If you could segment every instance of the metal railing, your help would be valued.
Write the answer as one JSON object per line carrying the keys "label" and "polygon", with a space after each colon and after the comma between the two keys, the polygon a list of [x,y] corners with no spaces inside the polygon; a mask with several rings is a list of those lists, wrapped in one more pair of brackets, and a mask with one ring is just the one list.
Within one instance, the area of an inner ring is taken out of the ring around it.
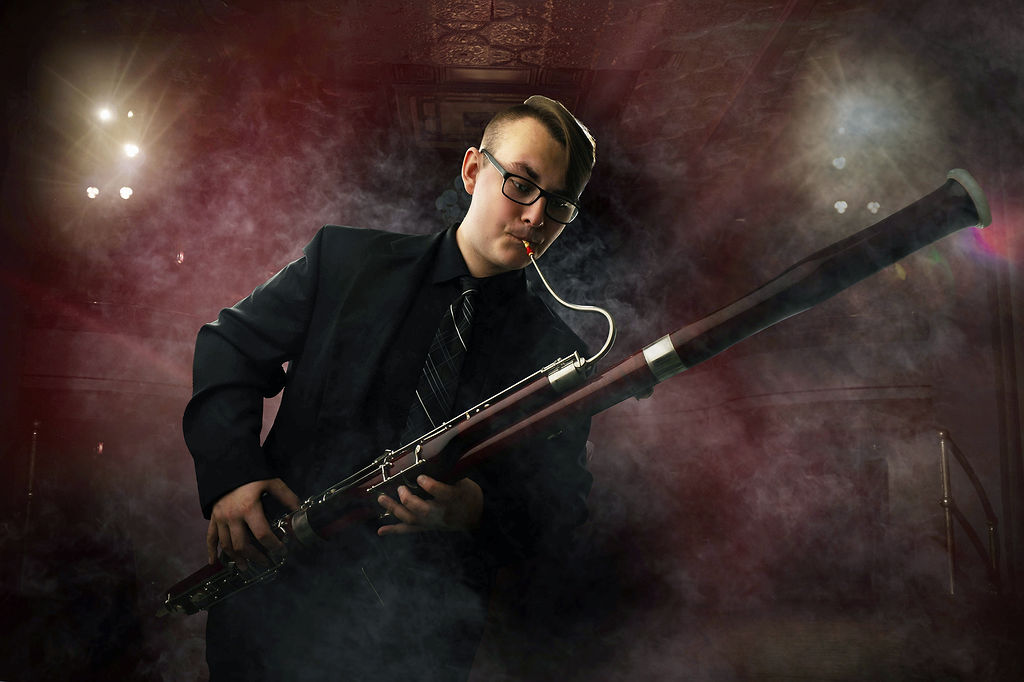
{"label": "metal railing", "polygon": [[[1001,590],[1000,564],[999,560],[998,519],[981,482],[966,456],[952,439],[948,431],[942,429],[939,433],[940,451],[940,467],[943,496],[939,503],[944,508],[945,522],[948,577],[948,589],[950,595],[956,595],[956,548],[954,532],[954,519],[958,522],[987,568],[989,582],[993,591],[998,594]],[[987,535],[987,549],[973,526],[960,509],[953,498],[950,479],[950,452],[970,481],[983,508],[986,519]]]}

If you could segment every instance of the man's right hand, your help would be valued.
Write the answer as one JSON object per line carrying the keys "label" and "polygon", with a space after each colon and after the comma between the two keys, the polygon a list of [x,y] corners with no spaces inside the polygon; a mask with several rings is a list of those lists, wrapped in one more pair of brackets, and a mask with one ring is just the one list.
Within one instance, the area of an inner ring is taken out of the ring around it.
{"label": "man's right hand", "polygon": [[296,510],[301,502],[293,491],[279,478],[249,482],[239,487],[220,498],[213,506],[207,537],[208,558],[211,565],[215,562],[219,546],[243,570],[247,570],[249,560],[262,566],[269,563],[262,551],[251,542],[250,532],[267,553],[273,554],[284,550],[284,545],[273,532],[267,519],[260,499],[264,493],[269,493],[291,510]]}

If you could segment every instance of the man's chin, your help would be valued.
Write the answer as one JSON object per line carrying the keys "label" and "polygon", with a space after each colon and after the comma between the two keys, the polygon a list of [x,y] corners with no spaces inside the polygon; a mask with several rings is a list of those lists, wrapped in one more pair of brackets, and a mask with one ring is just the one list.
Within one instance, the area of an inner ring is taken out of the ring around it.
{"label": "man's chin", "polygon": [[525,248],[521,241],[517,241],[502,250],[499,260],[497,264],[505,270],[517,270],[526,267],[530,262],[529,257]]}

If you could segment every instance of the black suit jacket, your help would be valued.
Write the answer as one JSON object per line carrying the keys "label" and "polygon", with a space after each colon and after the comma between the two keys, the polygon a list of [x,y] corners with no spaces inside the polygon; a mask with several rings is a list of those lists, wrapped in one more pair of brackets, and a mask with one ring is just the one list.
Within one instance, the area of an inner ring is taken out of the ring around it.
{"label": "black suit jacket", "polygon": [[[323,490],[379,454],[365,400],[397,327],[432,262],[445,233],[415,236],[334,226],[322,228],[304,250],[304,255],[199,331],[194,362],[194,393],[184,415],[184,433],[194,458],[202,508],[207,517],[218,498],[243,483],[279,476],[302,498]],[[489,462],[471,476],[484,489],[484,518],[479,535],[489,543],[500,537],[502,550],[531,551],[539,539],[561,544],[565,532],[584,520],[591,479],[583,457],[588,423],[583,423],[554,439],[528,444],[496,462]],[[483,399],[557,358],[585,349],[579,338],[531,292],[524,277],[516,295],[508,299],[503,332],[488,352],[494,354],[486,376],[477,378]],[[274,395],[285,387],[278,415],[264,446],[259,443],[263,398]]]}

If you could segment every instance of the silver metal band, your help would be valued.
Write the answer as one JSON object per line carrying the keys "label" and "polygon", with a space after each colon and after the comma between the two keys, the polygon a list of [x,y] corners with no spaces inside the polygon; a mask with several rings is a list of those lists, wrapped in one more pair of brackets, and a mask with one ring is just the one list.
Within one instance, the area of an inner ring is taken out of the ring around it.
{"label": "silver metal band", "polygon": [[291,523],[291,527],[295,537],[302,546],[311,547],[318,545],[322,541],[312,528],[308,519],[307,510],[301,509],[292,515]]}
{"label": "silver metal band", "polygon": [[659,382],[663,381],[688,368],[680,359],[672,343],[669,334],[643,348],[643,354],[649,368]]}
{"label": "silver metal band", "polygon": [[973,176],[967,171],[963,169],[957,168],[949,171],[946,177],[957,182],[963,186],[975,206],[976,211],[979,217],[979,222],[977,227],[983,228],[991,224],[992,220],[991,211],[984,193]]}
{"label": "silver metal band", "polygon": [[551,385],[557,393],[564,393],[580,385],[585,377],[582,361],[577,362],[568,363],[549,372],[547,376]]}

